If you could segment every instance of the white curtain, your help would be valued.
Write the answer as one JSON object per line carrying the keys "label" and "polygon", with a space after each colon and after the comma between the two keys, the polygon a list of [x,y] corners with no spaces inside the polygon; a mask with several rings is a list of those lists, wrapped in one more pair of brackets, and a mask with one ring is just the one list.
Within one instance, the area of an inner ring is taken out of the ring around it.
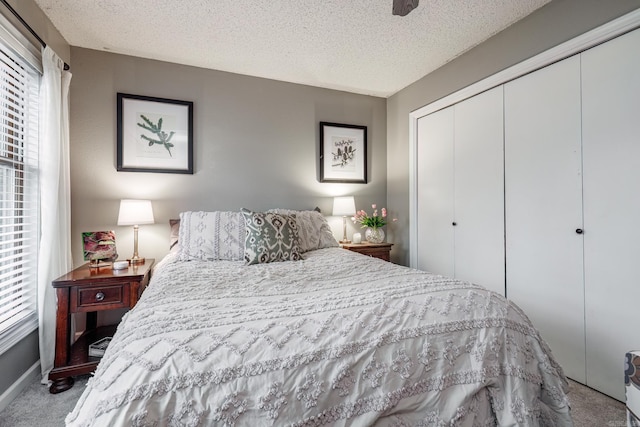
{"label": "white curtain", "polygon": [[47,47],[43,49],[43,75],[40,88],[40,215],[41,227],[38,270],[38,306],[40,359],[43,384],[48,384],[48,372],[53,368],[55,353],[56,315],[56,296],[50,282],[69,271],[72,267],[70,236],[71,232],[70,217],[70,167],[69,144],[69,87],[72,73],[63,70],[64,63],[51,48]]}

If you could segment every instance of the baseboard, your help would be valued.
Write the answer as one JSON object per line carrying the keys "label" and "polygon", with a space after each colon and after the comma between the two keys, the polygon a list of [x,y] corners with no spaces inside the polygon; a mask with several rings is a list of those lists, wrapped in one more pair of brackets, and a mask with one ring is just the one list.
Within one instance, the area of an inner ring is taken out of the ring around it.
{"label": "baseboard", "polygon": [[4,410],[23,390],[37,378],[40,376],[40,361],[38,360],[17,380],[0,396],[0,412]]}

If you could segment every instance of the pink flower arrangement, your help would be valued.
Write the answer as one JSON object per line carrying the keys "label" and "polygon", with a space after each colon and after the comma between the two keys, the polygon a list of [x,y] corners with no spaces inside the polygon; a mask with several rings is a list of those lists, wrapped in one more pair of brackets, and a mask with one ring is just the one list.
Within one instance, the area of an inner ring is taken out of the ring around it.
{"label": "pink flower arrangement", "polygon": [[[385,226],[387,223],[387,208],[381,208],[379,216],[376,204],[372,204],[373,213],[370,217],[364,210],[357,211],[354,217],[351,218],[354,223],[360,223],[363,228],[369,227],[374,228],[379,228]],[[397,221],[397,219],[393,219],[392,221]]]}

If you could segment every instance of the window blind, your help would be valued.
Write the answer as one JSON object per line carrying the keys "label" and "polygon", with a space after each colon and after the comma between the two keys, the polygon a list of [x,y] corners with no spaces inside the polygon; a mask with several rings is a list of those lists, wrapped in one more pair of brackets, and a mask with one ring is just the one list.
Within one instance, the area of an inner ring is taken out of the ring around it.
{"label": "window blind", "polygon": [[37,327],[37,265],[39,224],[38,219],[38,104],[39,74],[22,58],[0,40],[0,353]]}

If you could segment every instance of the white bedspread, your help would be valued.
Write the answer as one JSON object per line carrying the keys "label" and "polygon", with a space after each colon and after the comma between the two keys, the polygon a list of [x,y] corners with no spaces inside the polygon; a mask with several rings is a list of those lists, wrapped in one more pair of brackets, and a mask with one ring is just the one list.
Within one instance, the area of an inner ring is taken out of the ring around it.
{"label": "white bedspread", "polygon": [[67,423],[74,426],[226,425],[263,426],[281,425],[476,426],[507,425],[534,426],[572,426],[566,394],[567,382],[544,342],[519,309],[501,296],[474,285],[395,265],[338,248],[307,252],[303,261],[246,266],[241,261],[179,262],[168,258],[155,270],[150,285],[135,308],[127,314]]}

